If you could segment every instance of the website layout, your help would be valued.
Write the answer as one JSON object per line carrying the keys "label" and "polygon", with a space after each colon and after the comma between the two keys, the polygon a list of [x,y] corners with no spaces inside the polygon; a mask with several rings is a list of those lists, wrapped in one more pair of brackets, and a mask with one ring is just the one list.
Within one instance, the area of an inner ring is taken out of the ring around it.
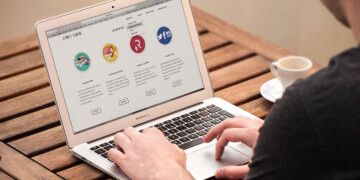
{"label": "website layout", "polygon": [[64,96],[74,133],[80,132],[151,107],[200,90],[204,88],[187,24],[180,0],[151,0],[145,2],[73,24],[48,31],[47,34],[56,69]]}

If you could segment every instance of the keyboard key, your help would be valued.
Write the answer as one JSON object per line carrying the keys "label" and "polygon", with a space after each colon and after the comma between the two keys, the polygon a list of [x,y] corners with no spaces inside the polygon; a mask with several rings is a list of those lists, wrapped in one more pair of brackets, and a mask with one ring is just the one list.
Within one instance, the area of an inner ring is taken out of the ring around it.
{"label": "keyboard key", "polygon": [[206,110],[205,106],[204,108],[200,108],[198,111],[202,112]]}
{"label": "keyboard key", "polygon": [[172,122],[171,120],[168,120],[163,122],[164,124],[168,124]]}
{"label": "keyboard key", "polygon": [[190,141],[190,139],[186,137],[183,137],[179,139],[181,142],[185,142]]}
{"label": "keyboard key", "polygon": [[226,116],[230,118],[234,118],[235,116],[232,114],[224,110],[219,112],[218,113],[225,116]]}
{"label": "keyboard key", "polygon": [[211,127],[212,125],[212,123],[208,122],[204,123],[203,122],[202,126],[207,127]]}
{"label": "keyboard key", "polygon": [[190,128],[191,127],[195,126],[195,124],[193,123],[189,123],[185,124],[185,126]]}
{"label": "keyboard key", "polygon": [[183,121],[179,120],[173,123],[174,124],[178,126],[183,125],[185,123]]}
{"label": "keyboard key", "polygon": [[185,143],[179,146],[180,148],[184,150],[190,148],[199,144],[203,143],[203,142],[202,138],[198,138],[198,139]]}
{"label": "keyboard key", "polygon": [[207,121],[213,120],[211,119],[213,118],[208,117],[203,117],[202,120]]}
{"label": "keyboard key", "polygon": [[193,129],[188,129],[184,131],[187,132],[189,134],[195,133],[197,131]]}
{"label": "keyboard key", "polygon": [[191,116],[191,118],[196,119],[198,119],[202,117],[200,116],[196,114],[196,115]]}
{"label": "keyboard key", "polygon": [[180,117],[176,117],[176,118],[171,119],[174,121],[176,121],[182,119]]}
{"label": "keyboard key", "polygon": [[177,127],[173,124],[169,124],[165,125],[165,127],[171,129]]}
{"label": "keyboard key", "polygon": [[198,114],[201,116],[208,116],[210,114],[207,112],[202,112]]}
{"label": "keyboard key", "polygon": [[221,123],[223,121],[217,120],[212,120],[211,123],[213,123],[215,125]]}
{"label": "keyboard key", "polygon": [[192,134],[188,136],[188,138],[193,139],[195,139],[199,137],[199,136],[195,134]]}
{"label": "keyboard key", "polygon": [[210,105],[205,108],[209,108],[208,109],[215,107],[215,105]]}
{"label": "keyboard key", "polygon": [[179,132],[181,133],[176,134],[177,136],[182,137],[186,136],[188,134],[184,132]]}
{"label": "keyboard key", "polygon": [[111,148],[113,147],[110,145],[108,146],[103,147],[103,149],[106,149],[104,150],[109,151],[110,147]]}
{"label": "keyboard key", "polygon": [[171,135],[167,132],[163,132],[164,136],[168,136]]}
{"label": "keyboard key", "polygon": [[100,144],[100,147],[104,147],[110,145],[110,144],[106,142],[107,143]]}
{"label": "keyboard key", "polygon": [[181,120],[185,123],[191,122],[193,120],[190,118],[185,118]]}
{"label": "keyboard key", "polygon": [[171,129],[168,131],[166,131],[170,134],[174,134],[180,131],[176,130],[177,129]]}
{"label": "keyboard key", "polygon": [[194,123],[197,124],[201,124],[205,121],[199,120],[195,120]]}
{"label": "keyboard key", "polygon": [[95,153],[100,154],[107,152],[106,151],[102,149],[97,149],[99,150],[95,150]]}
{"label": "keyboard key", "polygon": [[164,123],[160,123],[153,126],[157,128],[162,126],[163,124]]}
{"label": "keyboard key", "polygon": [[159,130],[163,132],[167,130],[168,129],[163,126],[161,126],[157,128],[159,129]]}
{"label": "keyboard key", "polygon": [[175,135],[171,135],[167,137],[169,138],[167,139],[174,140],[179,138],[179,137]]}
{"label": "keyboard key", "polygon": [[114,144],[114,140],[112,140],[108,142],[111,144]]}
{"label": "keyboard key", "polygon": [[183,114],[185,115],[181,115],[180,117],[185,118],[191,115],[187,114]]}
{"label": "keyboard key", "polygon": [[184,126],[180,126],[175,128],[178,129],[176,130],[182,131],[188,128]]}
{"label": "keyboard key", "polygon": [[207,133],[203,131],[200,131],[196,133],[197,135],[201,136],[205,136]]}
{"label": "keyboard key", "polygon": [[101,153],[101,156],[107,159],[108,157],[107,153],[103,153],[102,155]]}
{"label": "keyboard key", "polygon": [[219,118],[221,116],[219,114],[215,113],[214,113],[210,115],[212,118]]}
{"label": "keyboard key", "polygon": [[199,125],[197,126],[196,126],[193,128],[197,131],[201,131],[200,130],[204,129],[204,127]]}
{"label": "keyboard key", "polygon": [[207,132],[212,128],[208,128],[203,131]]}
{"label": "keyboard key", "polygon": [[221,121],[222,121],[228,118],[229,117],[222,116],[217,119]]}
{"label": "keyboard key", "polygon": [[222,109],[218,107],[213,107],[215,108],[208,109],[208,112],[213,113],[217,112],[222,110]]}
{"label": "keyboard key", "polygon": [[177,145],[181,144],[181,142],[177,140],[173,141],[170,142]]}
{"label": "keyboard key", "polygon": [[93,151],[99,149],[101,147],[97,146],[95,146],[91,148],[89,149]]}
{"label": "keyboard key", "polygon": [[190,114],[192,115],[197,114],[198,111],[196,110],[189,113]]}

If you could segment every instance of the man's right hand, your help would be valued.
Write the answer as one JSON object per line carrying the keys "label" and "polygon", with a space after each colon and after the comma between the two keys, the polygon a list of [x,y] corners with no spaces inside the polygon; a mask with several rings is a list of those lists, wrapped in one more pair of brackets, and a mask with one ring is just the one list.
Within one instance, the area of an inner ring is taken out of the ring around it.
{"label": "man's right hand", "polygon": [[[203,139],[205,143],[211,142],[213,139],[217,138],[218,141],[216,145],[216,151],[215,158],[220,159],[224,151],[225,146],[230,142],[240,142],[240,141],[248,146],[253,149],[256,145],[257,140],[259,135],[259,129],[264,124],[263,120],[257,118],[253,119],[243,116],[237,116],[237,117],[224,120],[223,122],[213,127]],[[246,164],[245,166],[230,166],[218,169],[215,174],[216,178],[223,179],[223,178],[230,179],[237,179],[244,178],[249,170],[249,168]]]}

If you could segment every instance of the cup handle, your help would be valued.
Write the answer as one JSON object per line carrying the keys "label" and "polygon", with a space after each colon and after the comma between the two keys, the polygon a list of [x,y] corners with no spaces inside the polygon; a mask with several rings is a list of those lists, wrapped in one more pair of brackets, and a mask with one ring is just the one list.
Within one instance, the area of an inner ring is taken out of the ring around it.
{"label": "cup handle", "polygon": [[278,74],[278,69],[277,71],[278,67],[278,62],[272,62],[270,65],[270,70],[274,75],[276,78],[280,79],[279,75]]}

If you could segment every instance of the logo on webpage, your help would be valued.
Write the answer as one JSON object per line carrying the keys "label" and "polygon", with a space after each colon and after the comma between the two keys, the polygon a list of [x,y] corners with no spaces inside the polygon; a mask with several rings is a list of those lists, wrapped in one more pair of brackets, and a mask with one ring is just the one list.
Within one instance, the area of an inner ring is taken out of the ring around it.
{"label": "logo on webpage", "polygon": [[75,58],[74,63],[75,63],[75,67],[80,71],[85,71],[89,69],[90,65],[90,59],[88,55],[84,53],[78,53]]}
{"label": "logo on webpage", "polygon": [[140,53],[144,51],[145,47],[145,40],[139,35],[135,35],[137,36],[133,36],[130,41],[130,46],[132,50],[136,53]]}
{"label": "logo on webpage", "polygon": [[161,44],[166,45],[170,43],[172,39],[172,33],[169,28],[165,27],[161,27],[158,31],[157,34],[157,38],[158,40]]}
{"label": "logo on webpage", "polygon": [[113,62],[117,59],[118,53],[118,51],[115,45],[111,44],[108,44],[104,46],[103,51],[103,56],[105,60],[109,62]]}

